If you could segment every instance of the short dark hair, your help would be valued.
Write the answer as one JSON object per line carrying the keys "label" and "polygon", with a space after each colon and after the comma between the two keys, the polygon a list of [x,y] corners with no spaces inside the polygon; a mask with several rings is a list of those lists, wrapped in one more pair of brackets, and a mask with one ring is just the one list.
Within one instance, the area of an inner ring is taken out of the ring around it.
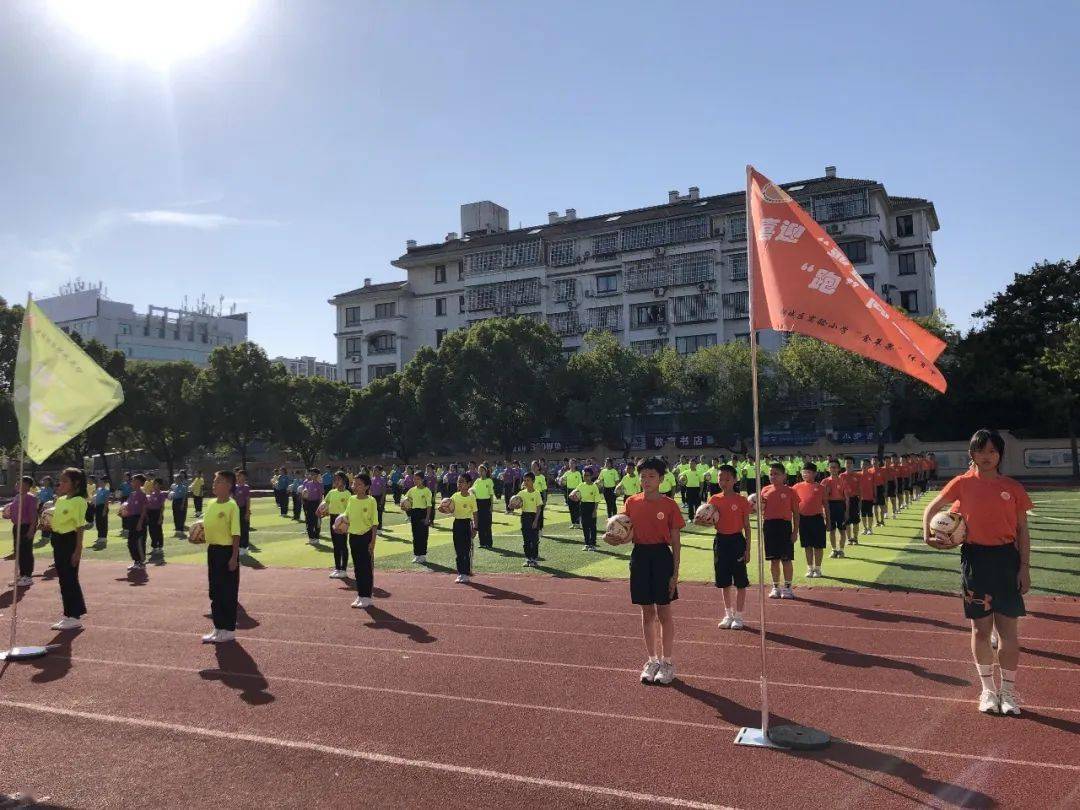
{"label": "short dark hair", "polygon": [[816,465],[812,462],[807,462],[803,464],[801,469],[805,471],[817,472]]}
{"label": "short dark hair", "polygon": [[141,473],[137,473],[131,476],[133,481],[137,480],[145,483],[146,477]]}
{"label": "short dark hair", "polygon": [[232,470],[222,469],[215,472],[215,477],[219,476],[228,481],[231,488],[235,486],[236,476]]}
{"label": "short dark hair", "polygon": [[774,462],[770,464],[770,470],[778,471],[786,474],[786,469],[782,463],[778,462]]}
{"label": "short dark hair", "polygon": [[832,464],[837,464],[837,466],[840,466],[840,460],[837,458],[830,458],[828,462],[828,463],[831,467]]}
{"label": "short dark hair", "polygon": [[80,469],[76,467],[67,467],[60,474],[61,477],[67,477],[72,486],[72,494],[85,498],[87,494],[86,474]]}
{"label": "short dark hair", "polygon": [[667,463],[661,458],[655,456],[638,462],[637,471],[639,475],[645,470],[652,470],[662,477],[667,473]]}
{"label": "short dark hair", "polygon": [[524,479],[535,480],[535,474],[530,471],[526,471],[528,472],[525,472],[523,477]]}
{"label": "short dark hair", "polygon": [[729,464],[724,463],[719,468],[719,472],[726,472],[733,476],[737,478],[737,471],[735,467]]}
{"label": "short dark hair", "polygon": [[1005,446],[1005,442],[1002,436],[995,430],[985,428],[976,431],[971,438],[969,442],[969,455],[975,452],[984,450],[988,444],[993,446],[999,456],[999,467],[1004,456]]}
{"label": "short dark hair", "polygon": [[163,478],[159,477],[156,477],[153,479],[155,484],[160,487],[164,487],[165,486],[165,482]]}
{"label": "short dark hair", "polygon": [[32,476],[28,475],[23,475],[20,482],[33,486],[35,482]]}
{"label": "short dark hair", "polygon": [[371,485],[371,479],[369,474],[365,472],[361,472],[354,476],[354,482],[358,480],[363,482],[369,489]]}
{"label": "short dark hair", "polygon": [[470,484],[474,480],[470,472],[464,472],[459,475],[459,480],[463,480]]}

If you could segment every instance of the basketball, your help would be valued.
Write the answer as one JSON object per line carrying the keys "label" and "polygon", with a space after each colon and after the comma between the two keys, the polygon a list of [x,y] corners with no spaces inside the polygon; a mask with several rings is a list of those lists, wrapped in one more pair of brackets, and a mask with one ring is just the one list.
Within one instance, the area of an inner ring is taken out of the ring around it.
{"label": "basketball", "polygon": [[401,500],[399,505],[402,512],[408,512],[413,508],[411,500],[407,496]]}
{"label": "basketball", "polygon": [[206,541],[204,523],[200,520],[193,522],[188,531],[188,541],[193,544],[204,544]]}
{"label": "basketball", "polygon": [[947,549],[954,548],[962,544],[966,537],[966,524],[961,514],[954,512],[943,512],[936,513],[930,522],[931,538],[927,541],[928,545],[940,549]]}
{"label": "basketball", "polygon": [[517,510],[522,508],[523,502],[520,496],[515,495],[510,499],[509,506],[510,510]]}
{"label": "basketball", "polygon": [[329,514],[328,509],[329,509],[328,505],[325,500],[319,503],[316,511],[316,515],[321,518],[325,517]]}
{"label": "basketball", "polygon": [[631,542],[633,538],[633,526],[629,517],[625,514],[617,514],[608,520],[605,528],[604,541],[611,545],[621,545]]}
{"label": "basketball", "polygon": [[581,495],[579,491],[575,490],[570,492],[569,497],[570,500],[576,503],[581,501]]}
{"label": "basketball", "polygon": [[335,519],[333,526],[333,531],[338,534],[348,534],[349,524],[348,518],[345,514],[341,514]]}
{"label": "basketball", "polygon": [[718,513],[716,509],[712,504],[707,503],[702,505],[696,510],[693,521],[695,525],[715,527],[718,517]]}
{"label": "basketball", "polygon": [[448,498],[443,498],[440,503],[438,509],[440,513],[448,515],[454,513],[454,504],[452,499]]}

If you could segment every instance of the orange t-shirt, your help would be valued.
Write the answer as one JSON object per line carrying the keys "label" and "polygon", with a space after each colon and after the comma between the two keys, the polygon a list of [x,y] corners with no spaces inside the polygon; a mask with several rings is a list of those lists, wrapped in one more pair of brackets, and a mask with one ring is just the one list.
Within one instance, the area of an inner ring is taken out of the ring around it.
{"label": "orange t-shirt", "polygon": [[[824,488],[826,498],[831,501],[841,501],[845,499],[845,490],[844,483],[839,477],[835,477],[831,476],[824,479],[821,483]],[[802,494],[800,494],[800,499],[802,498]]]}
{"label": "orange t-shirt", "polygon": [[764,510],[763,517],[767,520],[776,519],[792,521],[792,507],[798,497],[789,486],[782,484],[779,488],[771,484],[764,487],[759,495],[764,503]]}
{"label": "orange t-shirt", "polygon": [[875,487],[884,486],[887,480],[884,467],[877,467],[872,469],[874,476]]}
{"label": "orange t-shirt", "polygon": [[623,510],[631,519],[634,529],[633,543],[640,545],[670,544],[672,531],[676,529],[680,529],[686,525],[679,507],[674,500],[666,496],[661,496],[653,500],[646,500],[644,493],[638,493],[626,499]]}
{"label": "orange t-shirt", "polygon": [[1016,541],[1019,516],[1033,508],[1032,502],[1021,484],[1010,477],[1000,476],[990,479],[979,477],[973,469],[950,480],[940,494],[947,501],[955,501],[952,508],[962,515],[967,525],[967,542],[977,545],[992,546],[1008,545]]}
{"label": "orange t-shirt", "polygon": [[859,496],[859,489],[862,476],[860,472],[852,470],[843,472],[839,476],[843,486],[845,497],[850,498]]}
{"label": "orange t-shirt", "polygon": [[875,499],[876,476],[876,471],[872,468],[868,468],[861,473],[859,480],[859,496],[861,500],[871,501]]}
{"label": "orange t-shirt", "polygon": [[[799,512],[801,516],[822,515],[823,505],[827,490],[826,485],[804,481],[796,484],[792,487],[799,500]],[[832,479],[825,479],[826,483]],[[840,481],[836,481],[837,486]]]}
{"label": "orange t-shirt", "polygon": [[745,520],[751,513],[752,509],[747,498],[740,494],[725,495],[723,493],[711,496],[708,502],[717,510],[719,515],[716,527],[717,534],[734,534],[741,533],[745,526]]}

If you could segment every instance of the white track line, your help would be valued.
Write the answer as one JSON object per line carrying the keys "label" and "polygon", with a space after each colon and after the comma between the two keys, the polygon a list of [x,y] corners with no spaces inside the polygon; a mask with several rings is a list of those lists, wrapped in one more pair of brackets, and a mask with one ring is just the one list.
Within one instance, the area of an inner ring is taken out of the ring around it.
{"label": "white track line", "polygon": [[[415,655],[544,667],[560,667],[569,669],[637,675],[639,671],[635,669],[576,663],[558,660],[521,659],[517,658],[406,648],[392,648],[370,645],[264,637],[266,636],[237,635],[237,641],[339,649],[400,655],[406,658]],[[970,704],[970,698],[939,696],[809,683],[770,680],[769,685],[795,689],[806,689],[939,702]],[[196,634],[178,631],[93,624],[84,626],[84,632],[95,630],[177,636],[193,639]],[[684,680],[690,679],[760,685],[760,678],[744,678],[680,673],[679,677]],[[1031,711],[1069,712],[1080,713],[1080,708],[1036,706],[1030,706]],[[29,624],[49,625],[48,621],[28,621]]]}
{"label": "white track line", "polygon": [[[456,629],[539,634],[572,637],[640,641],[641,635],[621,635],[608,633],[499,626],[420,620],[415,621],[403,619],[382,620],[361,613],[362,618],[369,618],[376,623],[418,626],[419,621],[425,626]],[[839,647],[836,652],[869,658],[883,658],[950,663],[969,667],[973,663],[969,657],[960,659],[940,657],[917,656],[893,652],[869,652]],[[759,642],[743,643],[680,638],[678,643],[714,647],[759,649]],[[331,621],[340,621],[340,616],[291,612],[287,613],[268,611],[260,609],[257,615],[262,616]],[[811,650],[789,645],[782,641],[774,641],[771,649],[779,652],[800,653],[815,655],[827,652],[822,650]],[[1024,663],[1023,670],[1039,670],[1062,671],[1080,675],[1080,666],[1045,666]],[[126,607],[144,609],[151,606],[140,603],[109,602],[111,607]],[[153,605],[152,607],[174,610],[176,606],[166,605]],[[757,637],[755,627],[746,627],[748,631],[754,633],[753,638]],[[738,630],[731,635],[738,636]]]}
{"label": "white track line", "polygon": [[707,810],[735,810],[730,807],[672,797],[641,793],[602,786],[528,776],[456,764],[413,759],[314,743],[137,718],[60,708],[30,703],[0,700],[0,706],[110,724],[169,732],[236,742],[243,742],[341,757],[394,766],[420,769],[544,788],[550,788],[610,797],[640,803]]}

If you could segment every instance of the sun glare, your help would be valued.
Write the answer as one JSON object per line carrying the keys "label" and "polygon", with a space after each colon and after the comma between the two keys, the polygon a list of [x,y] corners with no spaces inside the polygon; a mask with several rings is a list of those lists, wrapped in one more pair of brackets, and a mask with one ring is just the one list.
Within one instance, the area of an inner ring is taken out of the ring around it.
{"label": "sun glare", "polygon": [[166,69],[176,62],[198,56],[232,37],[243,25],[249,15],[255,0],[52,0],[50,7],[56,17],[86,39],[118,58],[143,62],[157,69]]}

